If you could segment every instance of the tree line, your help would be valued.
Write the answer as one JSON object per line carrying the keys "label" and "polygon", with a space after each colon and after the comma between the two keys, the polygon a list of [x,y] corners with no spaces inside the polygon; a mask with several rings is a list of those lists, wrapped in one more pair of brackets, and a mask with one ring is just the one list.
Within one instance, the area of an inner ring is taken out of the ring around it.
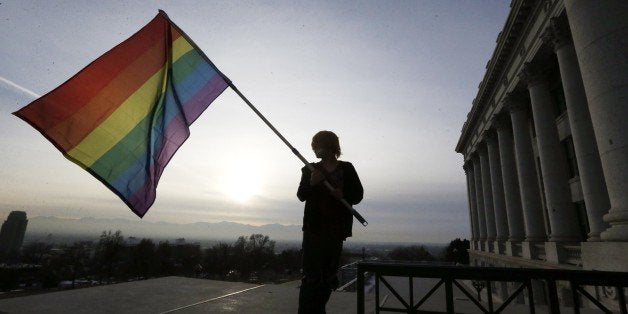
{"label": "tree line", "polygon": [[[40,288],[45,289],[58,287],[62,281],[67,288],[97,284],[103,284],[167,276],[182,276],[221,280],[260,282],[280,282],[300,278],[302,252],[298,249],[287,249],[275,254],[275,242],[266,235],[254,234],[238,237],[234,243],[221,242],[203,250],[199,244],[177,241],[173,243],[166,241],[156,242],[145,238],[134,244],[126,243],[121,231],[103,231],[98,241],[82,241],[56,247],[49,243],[35,242],[23,246],[19,260],[21,268],[13,268],[0,267],[0,289],[7,291],[21,285],[27,289]],[[422,246],[399,247],[378,258],[384,260],[421,261],[444,261],[463,264],[468,264],[468,256],[469,240],[453,240],[440,256],[433,256]],[[359,254],[344,252],[342,259],[342,264],[354,261],[364,257]]]}

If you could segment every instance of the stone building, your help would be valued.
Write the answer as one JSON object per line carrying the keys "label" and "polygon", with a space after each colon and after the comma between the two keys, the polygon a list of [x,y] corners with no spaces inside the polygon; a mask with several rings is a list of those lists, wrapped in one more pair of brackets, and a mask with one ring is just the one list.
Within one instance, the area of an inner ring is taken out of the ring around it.
{"label": "stone building", "polygon": [[12,211],[9,215],[7,219],[3,224],[0,230],[0,256],[11,258],[17,256],[22,245],[28,221],[27,218],[26,213],[22,211]]}
{"label": "stone building", "polygon": [[[470,252],[471,263],[477,265],[628,271],[628,1],[622,0],[512,0],[509,14],[474,100],[455,150],[464,156],[464,169],[466,173],[472,241]],[[598,298],[615,298],[611,291],[596,291]]]}

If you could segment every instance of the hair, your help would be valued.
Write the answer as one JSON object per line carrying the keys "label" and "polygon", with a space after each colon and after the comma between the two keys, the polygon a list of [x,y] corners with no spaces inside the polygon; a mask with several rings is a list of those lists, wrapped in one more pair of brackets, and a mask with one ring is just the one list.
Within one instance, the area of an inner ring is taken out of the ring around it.
{"label": "hair", "polygon": [[312,148],[316,147],[325,148],[331,150],[337,158],[341,155],[341,151],[339,143],[339,139],[337,135],[331,131],[320,131],[313,136],[312,141]]}

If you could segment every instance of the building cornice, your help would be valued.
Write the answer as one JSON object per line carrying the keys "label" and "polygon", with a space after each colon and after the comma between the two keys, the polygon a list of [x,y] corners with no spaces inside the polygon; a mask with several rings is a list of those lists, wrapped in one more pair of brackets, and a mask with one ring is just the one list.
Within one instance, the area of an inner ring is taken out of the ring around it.
{"label": "building cornice", "polygon": [[467,142],[471,137],[479,118],[482,114],[486,102],[490,100],[490,96],[498,83],[499,85],[501,76],[509,64],[511,54],[515,52],[518,47],[519,40],[527,22],[530,17],[537,0],[513,0],[511,3],[511,10],[507,19],[504,27],[498,36],[496,47],[486,67],[487,70],[482,81],[479,86],[479,90],[477,95],[473,102],[472,107],[463,126],[461,136],[456,146],[455,151],[462,154]]}

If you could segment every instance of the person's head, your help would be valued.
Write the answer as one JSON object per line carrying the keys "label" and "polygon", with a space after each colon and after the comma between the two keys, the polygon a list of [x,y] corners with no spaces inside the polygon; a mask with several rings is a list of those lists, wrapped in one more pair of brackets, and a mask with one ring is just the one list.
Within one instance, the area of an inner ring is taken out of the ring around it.
{"label": "person's head", "polygon": [[340,148],[338,136],[334,133],[330,131],[320,131],[314,135],[311,146],[315,153],[317,158],[322,158],[326,156],[333,156],[337,159],[341,154],[341,150]]}

